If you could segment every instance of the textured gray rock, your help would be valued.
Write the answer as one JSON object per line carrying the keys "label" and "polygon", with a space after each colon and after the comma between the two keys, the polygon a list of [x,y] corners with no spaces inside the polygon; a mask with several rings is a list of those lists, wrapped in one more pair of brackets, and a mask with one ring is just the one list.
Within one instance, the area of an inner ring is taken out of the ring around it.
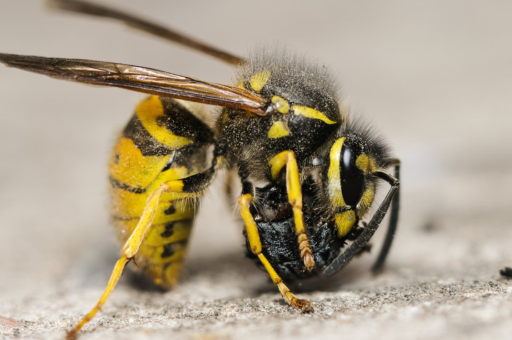
{"label": "textured gray rock", "polygon": [[[194,234],[182,284],[170,292],[151,291],[134,284],[133,275],[124,276],[102,313],[86,327],[80,339],[333,339],[509,339],[512,332],[512,280],[499,276],[499,270],[512,265],[510,189],[512,185],[511,101],[512,85],[509,3],[428,1],[422,4],[400,1],[365,3],[333,2],[294,2],[293,8],[263,0],[252,5],[233,1],[204,3],[200,13],[196,3],[108,1],[172,25],[239,55],[258,42],[279,40],[328,64],[342,81],[356,115],[362,112],[387,138],[403,161],[403,207],[398,235],[384,274],[374,277],[368,271],[375,253],[354,260],[343,272],[332,278],[319,278],[290,285],[298,295],[311,300],[316,313],[302,315],[287,306],[264,274],[245,258],[239,218],[225,202],[218,182],[205,200]],[[140,96],[125,91],[102,89],[65,83],[0,67],[0,338],[58,339],[91,308],[102,291],[118,254],[106,213],[106,163],[117,132],[125,124]],[[1,52],[107,60],[147,66],[222,83],[230,82],[228,66],[116,25],[92,19],[45,12],[38,2],[19,4],[3,2],[0,17]]]}

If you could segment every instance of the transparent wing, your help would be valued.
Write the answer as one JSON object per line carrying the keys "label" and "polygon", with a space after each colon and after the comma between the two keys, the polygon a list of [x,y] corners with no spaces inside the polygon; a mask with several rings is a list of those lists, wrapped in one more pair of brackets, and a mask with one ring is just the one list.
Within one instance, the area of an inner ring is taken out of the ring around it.
{"label": "transparent wing", "polygon": [[133,28],[144,31],[151,34],[170,41],[181,44],[188,47],[212,56],[228,63],[236,65],[244,63],[243,59],[226,52],[213,47],[207,44],[187,36],[173,29],[154,23],[131,14],[101,5],[79,0],[50,0],[48,3],[49,7],[73,12],[83,14],[112,19],[120,21]]}
{"label": "transparent wing", "polygon": [[255,93],[242,89],[226,85],[211,83],[153,69],[142,67],[117,63],[75,59],[51,58],[0,53],[0,62],[9,67],[13,67],[59,79],[90,84],[123,88],[129,90],[207,104],[243,109],[258,115],[265,115],[269,105],[264,98]]}

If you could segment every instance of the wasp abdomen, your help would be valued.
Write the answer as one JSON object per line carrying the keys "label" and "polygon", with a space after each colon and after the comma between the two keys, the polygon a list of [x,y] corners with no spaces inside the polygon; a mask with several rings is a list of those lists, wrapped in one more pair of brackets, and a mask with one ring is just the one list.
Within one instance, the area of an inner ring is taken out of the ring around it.
{"label": "wasp abdomen", "polygon": [[[202,122],[176,100],[152,96],[138,105],[135,114],[127,125],[118,141],[111,158],[109,169],[112,187],[112,200],[111,213],[121,242],[125,242],[137,225],[145,207],[148,196],[164,182],[186,178],[207,168],[207,163],[209,148],[213,141],[213,132]],[[134,260],[144,273],[152,279],[155,283],[164,287],[171,287],[177,282],[197,207],[196,201],[186,198],[184,193],[163,193],[151,228]]]}

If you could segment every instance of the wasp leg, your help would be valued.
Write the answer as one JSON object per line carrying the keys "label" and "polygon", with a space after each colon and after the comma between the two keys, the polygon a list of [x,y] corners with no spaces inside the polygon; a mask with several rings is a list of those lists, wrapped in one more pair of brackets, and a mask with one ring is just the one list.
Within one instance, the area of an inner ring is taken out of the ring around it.
{"label": "wasp leg", "polygon": [[291,305],[303,312],[312,312],[313,308],[308,300],[298,299],[283,282],[283,281],[276,272],[266,258],[261,252],[262,250],[262,246],[257,226],[250,211],[250,206],[253,196],[250,194],[244,194],[237,199],[240,206],[241,213],[245,226],[251,250],[260,260],[269,274],[272,280],[279,290],[281,294],[287,301]]}
{"label": "wasp leg", "polygon": [[307,270],[312,270],[315,264],[304,223],[302,208],[302,194],[298,168],[295,155],[292,151],[283,151],[272,158],[269,162],[271,169],[271,174],[273,179],[276,179],[283,167],[286,166],[286,182],[288,198],[289,202],[292,206],[293,210],[296,234],[298,238],[299,247],[303,261]]}
{"label": "wasp leg", "polygon": [[67,333],[66,339],[74,339],[76,335],[84,325],[88,323],[102,308],[112,291],[115,287],[127,263],[134,258],[149,231],[156,213],[161,196],[165,193],[170,192],[189,194],[189,197],[198,197],[209,185],[213,179],[215,163],[214,166],[205,172],[194,175],[190,177],[178,180],[173,180],[163,183],[149,195],[143,212],[136,227],[124,245],[121,250],[121,257],[116,264],[104,292],[95,306],[72,330]]}
{"label": "wasp leg", "polygon": [[[394,197],[391,204],[391,209],[388,229],[386,235],[384,242],[378,257],[375,263],[372,268],[373,273],[378,273],[382,268],[391,247],[396,231],[398,222],[399,210],[400,196],[400,192],[399,188],[398,188]],[[400,159],[395,159],[393,164],[394,168],[394,175],[399,182],[400,178]]]}
{"label": "wasp leg", "polygon": [[384,199],[368,224],[363,231],[353,243],[342,253],[335,259],[332,262],[323,272],[326,275],[331,275],[339,271],[346,266],[354,256],[360,252],[369,241],[378,228],[390,206],[394,196],[398,192],[400,184],[399,180],[391,175],[381,171],[376,171],[372,174],[390,183],[391,187]]}

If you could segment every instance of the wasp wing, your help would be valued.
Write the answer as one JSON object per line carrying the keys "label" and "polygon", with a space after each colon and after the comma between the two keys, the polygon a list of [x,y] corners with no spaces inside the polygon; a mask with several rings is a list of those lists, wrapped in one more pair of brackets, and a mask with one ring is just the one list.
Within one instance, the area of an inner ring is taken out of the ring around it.
{"label": "wasp wing", "polygon": [[207,104],[243,109],[258,115],[265,115],[268,104],[264,98],[250,91],[226,85],[205,82],[198,80],[149,68],[117,63],[75,59],[51,58],[0,53],[0,62],[9,67],[13,67],[59,79],[97,85],[117,87],[145,93]]}
{"label": "wasp wing", "polygon": [[236,65],[244,63],[243,59],[209,45],[205,43],[185,35],[175,30],[149,21],[125,12],[101,5],[79,0],[52,0],[47,3],[52,8],[83,14],[112,19],[117,20],[124,23],[128,26],[188,47],[199,51],[217,58],[223,61]]}

